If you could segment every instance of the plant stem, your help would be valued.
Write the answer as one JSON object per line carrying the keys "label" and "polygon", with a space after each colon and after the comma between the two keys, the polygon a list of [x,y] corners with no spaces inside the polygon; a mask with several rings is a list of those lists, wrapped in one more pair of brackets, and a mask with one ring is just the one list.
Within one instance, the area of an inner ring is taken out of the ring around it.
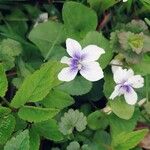
{"label": "plant stem", "polygon": [[9,102],[8,102],[6,98],[2,97],[1,96],[2,101],[10,108],[13,109]]}

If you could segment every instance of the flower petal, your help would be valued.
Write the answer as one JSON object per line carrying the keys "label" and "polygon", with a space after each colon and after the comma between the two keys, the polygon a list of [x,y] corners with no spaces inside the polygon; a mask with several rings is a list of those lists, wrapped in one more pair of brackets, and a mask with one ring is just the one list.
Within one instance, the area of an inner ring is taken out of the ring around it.
{"label": "flower petal", "polygon": [[120,91],[119,93],[120,86],[118,85],[116,85],[114,90],[110,96],[110,97],[108,98],[113,99],[117,96],[120,96]]}
{"label": "flower petal", "polygon": [[82,48],[81,46],[77,41],[70,38],[67,38],[66,42],[66,46],[68,54],[72,57],[75,57],[73,56],[77,54],[76,53],[78,54],[78,52],[79,54]]}
{"label": "flower petal", "polygon": [[78,72],[77,68],[76,70],[71,69],[70,67],[66,67],[65,69],[64,67],[58,75],[58,78],[59,80],[68,82],[74,79]]}
{"label": "flower petal", "polygon": [[127,82],[129,83],[127,84],[129,84],[134,88],[140,88],[144,86],[144,78],[140,75],[134,75],[136,76],[131,76],[133,77],[129,78]]}
{"label": "flower petal", "polygon": [[122,67],[120,66],[124,64],[118,59],[114,59],[110,62],[111,66],[111,69],[113,73],[119,68],[120,68]]}
{"label": "flower petal", "polygon": [[95,45],[89,45],[83,49],[81,53],[81,54],[83,58],[83,62],[89,62],[98,60],[102,53],[103,55],[105,53],[104,49],[101,48]]}
{"label": "flower petal", "polygon": [[64,64],[68,64],[69,65],[71,60],[72,59],[66,56],[65,56],[63,57],[62,57],[60,62]]}
{"label": "flower petal", "polygon": [[103,72],[98,62],[92,62],[84,64],[83,65],[83,66],[80,71],[80,74],[85,78],[90,81],[97,81],[103,78],[104,77]]}
{"label": "flower petal", "polygon": [[132,69],[126,70],[128,69],[123,69],[120,67],[114,72],[114,76],[113,77],[115,82],[119,84],[120,83],[126,82],[128,79],[134,75],[134,73]]}
{"label": "flower petal", "polygon": [[135,92],[133,88],[130,88],[130,92],[128,92],[124,93],[125,101],[130,105],[134,105],[137,101],[138,97],[136,92]]}

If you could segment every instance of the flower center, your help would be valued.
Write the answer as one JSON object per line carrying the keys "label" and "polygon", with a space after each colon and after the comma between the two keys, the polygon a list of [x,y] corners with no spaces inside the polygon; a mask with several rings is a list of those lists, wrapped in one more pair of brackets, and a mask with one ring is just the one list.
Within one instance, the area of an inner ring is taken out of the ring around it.
{"label": "flower center", "polygon": [[131,88],[131,86],[130,85],[126,85],[124,84],[120,86],[120,87],[124,94],[124,92],[125,92],[129,93]]}
{"label": "flower center", "polygon": [[71,61],[71,65],[70,65],[73,70],[76,69],[81,70],[82,66],[82,64],[80,60],[81,59],[73,58]]}
{"label": "flower center", "polygon": [[82,65],[79,61],[78,66],[78,70],[81,70],[82,66]]}

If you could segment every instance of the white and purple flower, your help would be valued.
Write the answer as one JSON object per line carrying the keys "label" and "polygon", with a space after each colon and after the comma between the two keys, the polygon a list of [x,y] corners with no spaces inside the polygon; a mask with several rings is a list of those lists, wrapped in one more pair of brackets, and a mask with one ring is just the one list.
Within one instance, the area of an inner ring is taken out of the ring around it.
{"label": "white and purple flower", "polygon": [[62,63],[68,64],[68,67],[63,68],[59,74],[58,75],[58,79],[62,81],[66,81],[67,82],[73,80],[76,76],[78,72],[85,78],[90,81],[97,81],[104,77],[102,69],[99,64],[99,63],[95,61],[98,60],[101,55],[105,53],[105,51],[101,48],[95,45],[89,45],[82,49],[81,45],[75,40],[69,38],[66,40],[66,44],[67,52],[71,57],[72,58],[65,57],[67,56],[62,57],[61,62]]}
{"label": "white and purple flower", "polygon": [[114,73],[114,77],[113,75],[114,81],[115,81],[117,85],[116,85],[114,90],[110,97],[110,99],[114,99],[117,95],[118,96],[124,95],[125,100],[128,104],[133,105],[137,102],[138,97],[136,91],[135,93],[134,88],[140,88],[144,86],[144,80],[142,76],[140,75],[134,75],[134,73],[132,69],[126,70],[128,69],[123,69],[119,67]]}

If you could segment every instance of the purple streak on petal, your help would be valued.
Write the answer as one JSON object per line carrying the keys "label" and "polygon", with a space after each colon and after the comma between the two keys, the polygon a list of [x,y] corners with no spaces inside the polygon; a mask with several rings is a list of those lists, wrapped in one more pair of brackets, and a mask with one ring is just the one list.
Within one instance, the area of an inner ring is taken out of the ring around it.
{"label": "purple streak on petal", "polygon": [[74,72],[78,71],[78,68],[74,67],[70,67],[70,73],[74,73]]}
{"label": "purple streak on petal", "polygon": [[72,70],[74,70],[78,69],[78,59],[74,58],[72,58],[71,61],[70,68],[71,66]]}
{"label": "purple streak on petal", "polygon": [[89,70],[89,69],[86,65],[82,65],[82,67],[83,68],[79,69],[85,72],[88,72]]}
{"label": "purple streak on petal", "polygon": [[75,52],[73,56],[73,60],[74,59],[80,60],[81,58],[81,54],[78,52],[79,53]]}
{"label": "purple streak on petal", "polygon": [[80,58],[81,61],[85,61],[84,60],[87,56],[87,54],[82,54]]}
{"label": "purple streak on petal", "polygon": [[121,85],[121,87],[119,88],[121,88],[128,93],[130,93],[131,89],[131,86],[129,85]]}

